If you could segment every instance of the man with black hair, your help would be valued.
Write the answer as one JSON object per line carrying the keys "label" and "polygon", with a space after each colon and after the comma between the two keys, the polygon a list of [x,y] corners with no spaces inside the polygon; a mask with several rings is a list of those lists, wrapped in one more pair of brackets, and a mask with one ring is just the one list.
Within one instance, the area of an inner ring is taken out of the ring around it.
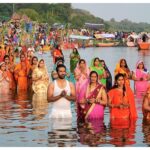
{"label": "man with black hair", "polygon": [[71,101],[74,101],[75,99],[75,88],[73,84],[65,79],[66,73],[66,66],[62,64],[61,64],[57,66],[56,70],[58,75],[58,79],[54,80],[54,82],[49,84],[47,95],[48,102],[52,102],[52,105],[50,114],[49,118],[72,118],[71,107]]}

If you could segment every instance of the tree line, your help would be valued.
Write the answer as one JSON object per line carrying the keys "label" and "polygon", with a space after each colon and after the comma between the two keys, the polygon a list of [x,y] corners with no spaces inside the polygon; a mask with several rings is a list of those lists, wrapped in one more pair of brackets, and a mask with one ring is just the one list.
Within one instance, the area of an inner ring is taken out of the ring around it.
{"label": "tree line", "polygon": [[102,22],[105,26],[105,30],[109,31],[110,32],[117,31],[132,32],[130,31],[139,32],[144,32],[142,31],[149,32],[150,30],[150,24],[142,22],[143,23],[136,23],[131,21],[127,19],[121,20],[123,21],[118,22],[113,18],[108,21],[106,21],[103,19],[99,17],[97,17],[91,14],[87,11],[79,9],[73,9],[70,3],[66,3],[50,4],[45,3],[41,4],[37,3],[29,3],[31,4],[26,3],[14,4],[9,3],[9,4],[2,3],[0,6],[0,20],[8,20],[8,18],[11,18],[12,14],[15,12],[22,15],[24,14],[28,16],[31,20],[41,23],[47,23],[50,25],[57,23],[67,24],[70,23],[72,28],[83,28],[85,23],[85,22],[94,23],[98,23],[102,24]]}

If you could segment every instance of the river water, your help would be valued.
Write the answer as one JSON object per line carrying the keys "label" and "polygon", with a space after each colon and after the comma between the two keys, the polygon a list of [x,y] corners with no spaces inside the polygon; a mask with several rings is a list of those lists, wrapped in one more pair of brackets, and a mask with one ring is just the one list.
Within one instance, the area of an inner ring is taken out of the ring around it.
{"label": "river water", "polygon": [[[150,146],[150,123],[143,121],[142,111],[141,108],[142,102],[142,98],[136,98],[136,106],[138,113],[138,118],[136,121],[130,120],[127,122],[123,122],[119,120],[111,124],[109,120],[109,111],[106,106],[105,111],[104,121],[100,120],[96,120],[92,122],[83,124],[81,125],[77,125],[76,118],[76,112],[74,103],[71,104],[73,116],[73,120],[66,120],[62,119],[54,120],[49,120],[48,117],[50,104],[47,103],[45,95],[40,96],[36,95],[30,96],[32,95],[24,93],[20,93],[17,95],[0,95],[0,146],[5,147],[43,147],[66,146],[80,147],[95,146],[109,147],[120,146],[145,147]],[[79,49],[80,56],[86,60],[89,65],[92,58],[97,57],[104,59],[110,71],[113,75],[115,67],[120,58],[126,58],[130,70],[134,70],[136,63],[139,59],[142,59],[146,65],[149,71],[150,69],[150,51],[138,51],[137,48],[117,47],[110,47],[108,48],[93,48]],[[52,59],[49,52],[46,54],[41,55],[37,54],[39,58],[44,58],[46,62],[49,72],[49,74],[52,69]],[[69,69],[69,60],[70,50],[63,51],[65,58],[65,64]],[[133,90],[133,81],[131,81],[131,86]]]}

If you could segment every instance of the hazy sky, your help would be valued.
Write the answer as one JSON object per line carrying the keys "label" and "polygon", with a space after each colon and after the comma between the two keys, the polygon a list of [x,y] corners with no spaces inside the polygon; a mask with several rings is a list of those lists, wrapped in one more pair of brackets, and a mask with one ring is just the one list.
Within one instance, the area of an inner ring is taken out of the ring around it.
{"label": "hazy sky", "polygon": [[117,3],[106,3],[108,4],[100,3],[88,3],[90,4],[84,3],[73,3],[72,6],[73,8],[77,8],[86,10],[90,11],[90,13],[94,15],[104,19],[105,20],[110,20],[111,18],[115,18],[116,21],[118,21],[122,20],[126,18],[134,22],[145,22],[150,23],[150,3],[138,3],[140,4],[132,3],[121,4]]}

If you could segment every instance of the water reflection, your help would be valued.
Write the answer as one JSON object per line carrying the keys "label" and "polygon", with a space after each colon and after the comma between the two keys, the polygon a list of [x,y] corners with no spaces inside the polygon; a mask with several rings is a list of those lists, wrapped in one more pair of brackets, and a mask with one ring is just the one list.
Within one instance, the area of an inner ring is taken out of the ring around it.
{"label": "water reflection", "polygon": [[48,146],[57,146],[61,147],[66,146],[73,147],[71,146],[76,146],[77,139],[76,128],[75,130],[72,126],[72,119],[66,118],[58,118],[54,119],[53,117],[53,119],[49,119],[49,125],[48,140],[48,144],[49,142]]}
{"label": "water reflection", "polygon": [[[11,111],[10,111],[13,106],[13,100],[12,102],[13,96],[14,95],[10,95],[2,94],[4,95],[0,95],[0,118],[1,118],[5,119],[3,118],[9,119],[11,114]],[[1,119],[0,121],[1,123]]]}
{"label": "water reflection", "polygon": [[[99,120],[100,121],[86,122],[85,124],[81,124],[77,126],[75,109],[76,107],[72,103],[73,120],[48,120],[47,104],[45,102],[45,97],[35,95],[32,97],[27,93],[23,92],[19,92],[18,95],[0,95],[0,146],[15,146],[13,147],[22,146],[41,146],[105,146],[150,146],[150,124],[144,121],[142,125],[142,103],[143,97],[136,95],[136,103],[138,115],[138,119],[135,127],[135,122],[131,121],[127,122],[121,121],[116,121],[116,123],[111,122],[111,124],[109,124],[109,111],[105,111],[105,118],[104,122]],[[80,49],[79,52],[82,58],[86,59],[89,65],[91,61],[91,57],[99,57],[105,60],[113,76],[116,64],[120,58],[124,57],[127,61],[131,70],[134,70],[137,60],[142,59],[146,65],[147,69],[150,70],[150,63],[149,59],[150,55],[150,51],[139,51],[135,48],[130,49],[125,47],[112,47],[107,48],[92,48]],[[49,70],[47,71],[50,73],[53,67],[52,63],[52,57],[49,57],[49,54],[41,55],[38,57],[43,57],[46,61],[47,66]],[[70,51],[63,51],[65,58],[65,63],[69,69],[69,59]],[[108,59],[110,55],[112,59]],[[106,127],[107,123],[110,125]]]}
{"label": "water reflection", "polygon": [[136,143],[135,136],[136,124],[136,120],[132,119],[131,120],[129,119],[124,119],[121,118],[117,119],[112,119],[110,122],[110,129],[109,133],[111,138],[110,140],[110,144],[112,144],[116,146],[128,146],[132,145]]}
{"label": "water reflection", "polygon": [[32,98],[33,113],[35,115],[36,119],[37,120],[41,120],[43,117],[44,119],[44,117],[48,112],[48,108],[47,95],[43,94],[34,94]]}
{"label": "water reflection", "polygon": [[147,143],[147,146],[150,147],[150,120],[145,120],[143,119],[142,127],[142,131],[144,135],[144,143]]}
{"label": "water reflection", "polygon": [[89,121],[82,124],[83,125],[79,124],[78,126],[79,142],[84,145],[93,146],[100,146],[98,145],[106,143],[106,128],[102,119],[92,119],[94,120],[89,120]]}
{"label": "water reflection", "polygon": [[24,118],[25,118],[30,114],[32,113],[27,109],[31,109],[31,101],[28,99],[30,99],[28,93],[25,91],[22,91],[18,92],[15,96],[15,103],[17,104],[16,108],[18,108],[18,112],[19,112],[21,117]]}

